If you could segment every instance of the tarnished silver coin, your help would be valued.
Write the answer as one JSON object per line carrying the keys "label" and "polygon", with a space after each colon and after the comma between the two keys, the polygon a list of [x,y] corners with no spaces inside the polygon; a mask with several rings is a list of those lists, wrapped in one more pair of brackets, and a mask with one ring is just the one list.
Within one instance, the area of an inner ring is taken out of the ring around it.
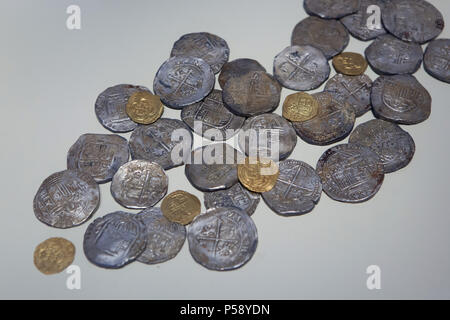
{"label": "tarnished silver coin", "polygon": [[[344,25],[350,33],[351,35],[360,40],[365,41],[371,40],[387,32],[381,22],[377,24],[373,24],[367,25],[371,17],[374,17],[374,14],[380,14],[383,9],[385,4],[385,0],[360,0],[360,5],[358,11],[355,13],[344,17],[340,20]],[[378,10],[376,7],[373,6],[378,6]]]}
{"label": "tarnished silver coin", "polygon": [[304,162],[295,160],[288,159],[279,163],[279,175],[276,184],[272,190],[262,193],[262,197],[267,205],[278,214],[285,216],[293,216],[305,214],[312,211],[320,199],[322,191],[322,185],[321,180],[314,168]]}
{"label": "tarnished silver coin", "polygon": [[424,121],[431,115],[431,103],[432,99],[429,93],[417,80],[413,75],[397,75],[393,76],[382,76],[374,81],[371,95],[371,99],[374,116],[385,120],[407,125],[416,124]]}
{"label": "tarnished silver coin", "polygon": [[100,123],[107,129],[113,132],[122,133],[131,131],[136,128],[137,124],[130,119],[126,112],[126,105],[131,95],[136,92],[141,91],[151,92],[148,88],[142,86],[138,86],[127,84],[121,84],[108,88],[99,95],[95,103],[95,113]]}
{"label": "tarnished silver coin", "polygon": [[228,208],[213,208],[197,216],[188,227],[188,240],[190,252],[195,261],[206,268],[213,270],[222,271],[232,270],[241,267],[251,259],[256,250],[258,240],[256,227],[252,219],[243,211],[233,206]]}
{"label": "tarnished silver coin", "polygon": [[42,222],[50,226],[58,228],[69,228],[77,226],[88,220],[98,207],[100,202],[100,193],[98,185],[92,177],[86,172],[79,170],[65,170],[51,175],[43,181],[34,198],[33,205],[35,216]]}
{"label": "tarnished silver coin", "polygon": [[379,74],[411,74],[416,72],[419,68],[423,59],[423,51],[421,46],[416,43],[406,42],[396,38],[391,35],[387,34],[379,37],[365,50],[365,55],[369,64],[374,71]]}
{"label": "tarnished silver coin", "polygon": [[374,119],[367,122],[363,123],[356,127],[349,137],[349,143],[356,144],[368,147],[378,155],[384,167],[384,172],[389,174],[407,166],[412,159],[415,152],[415,145],[414,141],[410,135],[396,124],[379,119]]}
{"label": "tarnished silver coin", "polygon": [[357,11],[359,7],[359,0],[304,0],[304,7],[306,12],[311,15],[316,15],[322,18],[331,19],[338,19],[353,13]]}
{"label": "tarnished silver coin", "polygon": [[218,90],[213,90],[205,99],[200,102],[184,107],[181,113],[181,119],[196,133],[208,139],[216,141],[222,141],[230,138],[240,130],[246,118],[238,116],[231,112],[224,104],[222,97],[222,91]]}
{"label": "tarnished silver coin", "polygon": [[266,70],[260,63],[253,59],[241,58],[225,63],[222,68],[221,72],[218,78],[219,83],[221,88],[224,88],[225,84],[230,78],[239,77],[248,73],[252,71],[259,71],[266,72]]}
{"label": "tarnished silver coin", "polygon": [[385,7],[382,11],[382,18],[385,28],[392,34],[402,40],[414,42],[422,44],[431,40],[438,36],[444,28],[444,20],[442,14],[433,5],[426,1],[422,0],[391,0],[386,3]]}
{"label": "tarnished silver coin", "polygon": [[144,234],[147,240],[145,250],[141,253],[137,259],[137,261],[148,264],[155,264],[167,261],[175,257],[181,249],[186,239],[186,230],[185,226],[168,220],[162,213],[160,208],[153,207],[155,208],[148,208],[136,215],[142,221],[145,226],[145,230]]}
{"label": "tarnished silver coin", "polygon": [[320,158],[317,164],[317,172],[321,178],[324,192],[332,199],[343,202],[356,203],[367,201],[375,195],[381,187],[384,177],[383,165],[377,154],[370,149],[366,147],[354,144],[341,144],[328,149]]}
{"label": "tarnished silver coin", "polygon": [[252,116],[269,112],[271,112],[277,108],[280,102],[281,88],[279,84],[270,74],[260,71],[252,71],[250,72],[238,77],[231,77],[226,83],[223,89],[223,100],[227,108],[231,110],[234,113],[241,116]]}
{"label": "tarnished silver coin", "polygon": [[328,145],[342,140],[349,135],[353,128],[355,121],[355,109],[347,102],[341,103],[335,99],[331,93],[327,92],[312,94],[319,101],[319,107],[318,114],[312,119],[302,122],[292,122],[294,128],[298,136],[307,143],[315,145]]}
{"label": "tarnished silver coin", "polygon": [[361,116],[371,109],[370,95],[372,86],[372,80],[365,74],[358,76],[349,76],[341,74],[337,74],[327,82],[324,90],[331,93],[336,100],[343,104],[347,102],[354,108],[356,117],[360,117]]}
{"label": "tarnished silver coin", "polygon": [[145,227],[141,220],[135,214],[117,211],[94,220],[88,227],[85,233],[83,243],[83,247],[85,255],[90,262],[100,267],[115,269],[120,268],[133,261],[145,250],[146,244],[146,240]]}
{"label": "tarnished silver coin", "polygon": [[432,76],[441,81],[445,82],[450,83],[450,39],[438,39],[429,43],[425,52],[424,59],[424,67],[427,72]]}
{"label": "tarnished silver coin", "polygon": [[238,182],[230,188],[228,189],[211,192],[204,192],[204,204],[207,210],[208,209],[220,207],[236,207],[246,212],[250,216],[255,212],[256,208],[260,201],[260,194],[250,191],[244,187]]}
{"label": "tarnished silver coin", "polygon": [[214,86],[215,78],[214,74],[211,68],[203,59],[191,57],[184,57],[173,57],[164,62],[157,72],[154,81],[153,87],[155,94],[159,96],[164,105],[172,108],[179,109],[187,105],[200,101],[210,93]]}
{"label": "tarnished silver coin", "polygon": [[206,192],[220,190],[229,188],[238,182],[237,167],[238,161],[242,161],[243,155],[238,151],[226,143],[217,143],[198,148],[193,151],[190,156],[185,167],[185,175],[193,186],[202,191]]}
{"label": "tarnished silver coin", "polygon": [[305,45],[303,46],[291,46],[286,48],[275,57],[274,62],[274,68],[273,72],[276,79],[283,86],[292,90],[305,91],[314,89],[320,86],[329,77],[330,71],[330,67],[328,61],[321,51],[309,45]]}
{"label": "tarnished silver coin", "polygon": [[121,166],[113,177],[111,185],[111,193],[113,197],[118,203],[127,208],[136,209],[142,209],[153,206],[162,199],[167,192],[168,188],[168,178],[161,166],[155,163],[144,160],[133,160]]}
{"label": "tarnished silver coin", "polygon": [[171,57],[175,56],[179,56],[200,58],[210,65],[211,68],[214,73],[219,73],[223,65],[228,61],[230,50],[225,40],[213,34],[205,32],[201,32],[197,33],[191,33],[183,35],[180,39],[175,42],[171,52]]}
{"label": "tarnished silver coin", "polygon": [[182,141],[192,146],[192,134],[188,127],[181,121],[176,119],[161,118],[149,125],[139,125],[133,132],[130,138],[129,145],[132,159],[146,160],[157,163],[167,170],[183,164],[183,160],[181,156],[178,162],[176,158],[172,158],[172,152],[175,146],[180,143],[180,141],[172,139],[172,134],[175,132],[185,133],[182,135],[191,141]]}
{"label": "tarnished silver coin", "polygon": [[344,50],[348,45],[350,38],[348,32],[341,22],[334,20],[328,20],[315,17],[308,17],[298,23],[295,27],[292,33],[291,40],[292,45],[304,46],[309,45],[321,50],[327,59],[330,59]]}
{"label": "tarnished silver coin", "polygon": [[129,152],[128,143],[126,139],[118,135],[108,134],[110,135],[100,134],[83,134],[68,151],[67,162],[68,169],[79,169],[85,171],[93,177],[97,183],[104,183],[110,181],[119,167],[128,161],[129,157]]}
{"label": "tarnished silver coin", "polygon": [[296,133],[291,123],[277,114],[272,113],[268,113],[249,118],[245,122],[238,136],[239,145],[240,149],[244,151],[246,155],[253,157],[269,158],[275,161],[286,159],[291,154],[295,147],[297,142],[297,138]]}

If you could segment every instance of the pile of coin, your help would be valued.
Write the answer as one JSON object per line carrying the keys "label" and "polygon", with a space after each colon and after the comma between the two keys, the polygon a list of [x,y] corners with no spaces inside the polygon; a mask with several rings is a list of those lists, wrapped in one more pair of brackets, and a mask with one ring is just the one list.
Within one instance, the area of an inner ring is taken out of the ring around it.
{"label": "pile of coin", "polygon": [[[155,77],[152,91],[142,86],[123,84],[108,88],[99,95],[95,104],[95,111],[100,123],[115,134],[83,134],[69,150],[66,170],[55,173],[44,180],[34,199],[34,211],[37,218],[47,225],[58,228],[75,227],[87,221],[100,206],[99,184],[111,182],[111,195],[122,207],[143,210],[138,213],[117,211],[95,219],[85,231],[83,248],[87,259],[95,265],[106,268],[120,268],[135,260],[148,264],[160,263],[176,257],[187,237],[191,255],[196,262],[211,270],[231,270],[243,266],[254,255],[258,240],[256,227],[251,217],[262,198],[269,208],[281,216],[299,216],[312,211],[321,198],[322,190],[333,200],[350,203],[359,203],[372,198],[381,187],[385,174],[394,172],[408,165],[416,151],[413,139],[400,125],[411,125],[425,121],[431,114],[431,96],[413,75],[423,63],[425,70],[436,79],[450,83],[450,39],[434,39],[442,32],[444,23],[441,13],[426,0],[304,0],[304,8],[310,16],[297,24],[292,32],[291,44],[274,57],[273,76],[257,61],[250,59],[229,60],[230,50],[224,39],[206,32],[186,34],[174,43],[169,59],[162,64]],[[38,246],[35,253],[35,264],[44,274],[59,272],[73,261],[74,247],[66,239],[52,238]],[[185,164],[185,175],[192,185],[203,192],[206,211],[202,213],[200,199],[180,189],[166,196],[169,181],[166,170]],[[289,158],[297,143],[297,137],[312,145],[327,146],[349,137],[348,143],[334,145],[322,154],[315,168],[304,162]],[[188,156],[177,159],[172,154],[179,145],[172,135],[179,130],[203,136],[215,143],[193,150],[190,139]],[[278,138],[276,158],[272,152],[275,144],[252,143],[248,131],[268,133]],[[365,55],[345,51],[351,35],[362,41],[374,40],[366,49]],[[381,10],[383,24],[371,26],[367,23],[370,11],[375,5]],[[301,92],[288,95],[282,106],[282,116],[272,113],[280,104],[282,87]],[[180,119],[161,118],[164,106],[181,110]],[[376,118],[354,128],[355,119],[371,110]],[[364,72],[369,66],[381,76],[373,82]],[[237,133],[239,150],[224,142]],[[202,155],[212,151],[217,162],[207,162]],[[305,93],[324,84],[324,91],[311,94]],[[116,133],[133,131],[128,141]],[[330,59],[337,74],[330,79]],[[222,90],[214,89],[216,73]],[[421,44],[429,42],[424,54]]]}

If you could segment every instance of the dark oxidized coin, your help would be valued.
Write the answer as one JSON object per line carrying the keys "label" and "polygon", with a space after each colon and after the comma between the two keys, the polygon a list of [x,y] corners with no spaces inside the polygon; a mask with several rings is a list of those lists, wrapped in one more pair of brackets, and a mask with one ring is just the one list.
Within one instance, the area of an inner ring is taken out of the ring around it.
{"label": "dark oxidized coin", "polygon": [[363,123],[356,127],[349,137],[349,143],[365,146],[369,148],[379,156],[384,167],[384,173],[390,173],[396,171],[408,165],[412,159],[415,152],[415,143],[410,135],[396,124],[379,119],[374,119],[367,122]]}
{"label": "dark oxidized coin", "polygon": [[304,7],[306,12],[311,15],[316,15],[322,18],[333,19],[338,19],[353,13],[357,11],[359,7],[359,0],[304,0]]}
{"label": "dark oxidized coin", "polygon": [[266,70],[260,63],[253,59],[241,58],[225,63],[218,78],[219,83],[221,88],[224,88],[225,84],[230,78],[239,77],[248,73],[252,71],[259,71],[266,72]]}
{"label": "dark oxidized coin", "polygon": [[450,83],[450,39],[438,39],[429,43],[426,50],[424,57],[424,68],[429,74],[437,79],[445,82]]}

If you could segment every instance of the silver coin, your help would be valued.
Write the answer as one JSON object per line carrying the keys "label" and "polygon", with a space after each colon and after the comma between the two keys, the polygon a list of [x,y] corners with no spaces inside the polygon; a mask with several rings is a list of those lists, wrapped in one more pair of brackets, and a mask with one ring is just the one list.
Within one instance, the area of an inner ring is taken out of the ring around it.
{"label": "silver coin", "polygon": [[288,159],[279,163],[279,175],[276,184],[272,190],[262,193],[262,197],[267,205],[278,214],[285,216],[295,216],[305,214],[312,211],[320,199],[322,191],[322,185],[321,180],[314,168],[301,161]]}
{"label": "silver coin", "polygon": [[354,144],[341,144],[328,149],[320,158],[317,164],[317,172],[321,178],[324,192],[332,199],[343,202],[356,203],[367,201],[377,193],[381,186],[384,179],[383,166],[377,154],[370,149],[366,147]]}
{"label": "silver coin", "polygon": [[98,185],[92,177],[86,172],[79,170],[65,170],[51,175],[43,181],[34,198],[33,205],[35,216],[42,222],[50,226],[58,228],[69,228],[77,226],[88,220],[98,207],[100,202],[100,193]]}
{"label": "silver coin", "polygon": [[111,185],[111,193],[113,197],[118,203],[127,208],[136,209],[142,209],[153,206],[162,199],[167,192],[168,188],[168,178],[161,166],[155,163],[144,160],[133,160],[121,166],[113,177]]}
{"label": "silver coin", "polygon": [[154,80],[153,88],[156,95],[160,96],[161,100],[165,105],[176,109],[180,109],[185,106],[200,101],[210,93],[214,86],[215,78],[214,74],[210,66],[203,60],[199,58],[189,57],[172,57],[164,63],[158,70]]}
{"label": "silver coin", "polygon": [[95,113],[100,123],[107,129],[113,132],[122,133],[131,131],[136,128],[137,124],[130,119],[126,112],[126,105],[130,96],[135,92],[140,91],[144,91],[151,92],[148,88],[142,86],[138,86],[127,84],[121,84],[108,88],[99,95],[95,103]]}
{"label": "silver coin", "polygon": [[181,112],[181,119],[188,125],[191,130],[205,138],[216,141],[222,141],[230,138],[239,131],[245,121],[244,117],[237,116],[226,108],[223,102],[222,95],[222,91],[218,90],[213,90],[205,99],[200,102],[184,107]]}
{"label": "silver coin", "polygon": [[368,147],[379,156],[384,167],[384,173],[390,173],[399,170],[407,166],[412,159],[415,152],[415,145],[414,141],[410,135],[396,124],[378,119],[374,119],[367,122],[363,123],[356,127],[349,137],[349,143],[356,144]]}
{"label": "silver coin", "polygon": [[359,7],[359,0],[304,0],[304,7],[306,12],[311,15],[316,15],[322,18],[333,19],[338,19],[353,13],[357,11]]}
{"label": "silver coin", "polygon": [[315,145],[328,145],[342,140],[348,136],[352,130],[355,122],[355,109],[347,102],[341,103],[335,99],[331,93],[327,92],[312,94],[319,101],[319,107],[318,114],[312,119],[302,122],[291,122],[298,136],[307,143]]}
{"label": "silver coin", "polygon": [[374,82],[371,94],[371,99],[374,115],[378,118],[385,120],[407,125],[420,123],[426,120],[431,115],[431,97],[427,90],[418,82],[414,76],[410,75],[396,75],[394,76],[381,76]]}
{"label": "silver coin", "polygon": [[243,211],[237,208],[232,207],[230,208],[217,208],[211,209],[197,216],[188,227],[188,240],[190,252],[195,261],[206,268],[213,270],[222,271],[232,270],[241,267],[251,259],[256,250],[258,239],[256,226],[250,217]]}
{"label": "silver coin", "polygon": [[225,143],[218,143],[198,148],[193,151],[190,156],[185,167],[185,175],[193,186],[204,192],[215,191],[229,188],[238,182],[237,169],[238,161],[242,161],[243,155],[231,146]]}
{"label": "silver coin", "polygon": [[429,2],[421,0],[391,0],[386,3],[384,10],[382,12],[382,18],[385,28],[392,34],[402,40],[414,42],[422,44],[431,40],[439,35],[444,28],[444,22],[442,14],[431,4]]}
{"label": "silver coin", "polygon": [[374,71],[379,74],[411,74],[416,72],[419,68],[423,59],[423,52],[422,48],[419,44],[406,42],[396,38],[391,35],[387,34],[379,37],[365,50],[365,55],[369,64]]}
{"label": "silver coin", "polygon": [[307,46],[294,46],[288,47],[278,54],[274,60],[274,76],[281,85],[289,89],[301,91],[311,90],[317,88],[329,77],[330,71],[330,67],[328,61],[321,51],[311,46],[305,45]]}
{"label": "silver coin", "polygon": [[368,24],[369,19],[375,15],[378,12],[373,10],[371,6],[376,6],[380,9],[380,13],[383,8],[384,8],[385,2],[384,0],[360,0],[360,5],[358,11],[355,13],[342,18],[341,21],[350,33],[351,35],[360,40],[365,41],[371,40],[387,32],[381,22],[377,25],[373,25],[369,29]]}
{"label": "silver coin", "polygon": [[324,90],[331,93],[336,100],[343,104],[347,102],[354,108],[356,117],[359,117],[363,115],[371,109],[370,95],[372,86],[372,80],[365,74],[358,76],[349,76],[341,74],[337,74],[327,82]]}
{"label": "silver coin", "polygon": [[260,63],[252,59],[242,58],[238,59],[228,62],[223,65],[221,72],[218,78],[219,83],[221,88],[224,88],[226,82],[231,78],[239,77],[244,75],[252,71],[259,71],[266,72],[266,70]]}
{"label": "silver coin", "polygon": [[85,255],[90,262],[100,267],[115,269],[120,268],[133,261],[145,250],[146,242],[145,226],[135,214],[117,211],[94,220],[88,227],[85,233],[83,243],[83,247]]}
{"label": "silver coin", "polygon": [[315,17],[308,17],[298,23],[295,27],[292,33],[291,40],[292,45],[304,46],[309,45],[321,50],[327,59],[330,59],[344,50],[349,43],[350,37],[348,32],[341,22],[334,20],[328,20]]}
{"label": "silver coin", "polygon": [[186,229],[183,225],[170,221],[165,217],[163,215],[160,208],[148,208],[136,215],[145,225],[146,249],[138,256],[137,261],[148,264],[155,264],[167,261],[175,257],[181,249],[186,239]]}
{"label": "silver coin", "polygon": [[172,152],[174,149],[180,142],[172,139],[173,132],[184,132],[184,136],[191,141],[184,141],[192,146],[192,134],[188,127],[181,121],[176,119],[161,118],[149,125],[139,125],[133,132],[130,138],[129,145],[132,160],[147,160],[159,164],[166,170],[182,165],[184,161],[180,160],[178,163],[175,158],[172,158]]}
{"label": "silver coin", "polygon": [[110,181],[119,167],[128,161],[129,157],[129,152],[128,143],[126,139],[118,135],[90,134],[83,134],[68,151],[67,162],[68,169],[79,169],[84,171],[91,175],[97,183],[104,183]]}
{"label": "silver coin", "polygon": [[246,120],[238,137],[239,145],[240,149],[244,151],[246,155],[254,157],[259,156],[265,158],[270,158],[275,161],[286,159],[291,154],[295,147],[297,142],[297,138],[296,133],[291,123],[279,115],[271,113],[261,115],[249,118]]}
{"label": "silver coin", "polygon": [[245,212],[250,216],[254,213],[260,201],[260,194],[250,191],[244,187],[238,182],[230,188],[228,189],[211,192],[204,192],[204,204],[207,210],[208,209],[220,207],[235,207],[240,209]]}
{"label": "silver coin", "polygon": [[200,58],[210,65],[211,68],[214,73],[218,73],[224,64],[228,61],[230,50],[225,40],[213,34],[202,32],[197,33],[184,34],[180,39],[175,42],[171,52],[171,57],[175,56],[179,56]]}
{"label": "silver coin", "polygon": [[438,39],[429,43],[426,50],[424,57],[424,67],[427,72],[432,76],[441,81],[445,82],[450,83],[450,39]]}

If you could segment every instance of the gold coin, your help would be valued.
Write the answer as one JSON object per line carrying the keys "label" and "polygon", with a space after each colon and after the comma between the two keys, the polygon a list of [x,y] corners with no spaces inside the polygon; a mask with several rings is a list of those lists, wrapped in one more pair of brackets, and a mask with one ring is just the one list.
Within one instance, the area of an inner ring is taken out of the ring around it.
{"label": "gold coin", "polygon": [[283,117],[291,121],[300,122],[306,121],[312,119],[318,114],[319,104],[316,98],[309,94],[304,92],[299,92],[287,96],[285,100],[283,105],[282,112]]}
{"label": "gold coin", "polygon": [[238,176],[239,180],[245,187],[251,191],[260,193],[269,191],[275,186],[279,174],[279,170],[278,166],[274,161],[267,159],[247,157],[243,164],[238,164]]}
{"label": "gold coin", "polygon": [[34,252],[34,263],[37,269],[43,273],[48,275],[53,274],[60,273],[70,265],[71,265],[74,259],[75,253],[75,246],[69,241],[63,238],[56,238],[50,238],[39,244],[36,248]]}
{"label": "gold coin", "polygon": [[332,61],[334,67],[336,71],[342,74],[352,76],[362,75],[366,71],[368,64],[366,60],[362,55],[358,53],[348,52],[344,52],[334,57]]}
{"label": "gold coin", "polygon": [[161,117],[164,108],[159,96],[151,94],[150,92],[142,91],[138,91],[133,93],[128,100],[126,107],[126,112],[131,119],[133,121],[139,124],[149,124],[153,123]]}
{"label": "gold coin", "polygon": [[196,216],[200,214],[201,210],[201,204],[199,199],[195,196],[187,192],[180,190],[178,190],[171,193],[164,198],[161,204],[161,210],[164,216],[169,220],[180,224],[185,225],[189,224]]}

